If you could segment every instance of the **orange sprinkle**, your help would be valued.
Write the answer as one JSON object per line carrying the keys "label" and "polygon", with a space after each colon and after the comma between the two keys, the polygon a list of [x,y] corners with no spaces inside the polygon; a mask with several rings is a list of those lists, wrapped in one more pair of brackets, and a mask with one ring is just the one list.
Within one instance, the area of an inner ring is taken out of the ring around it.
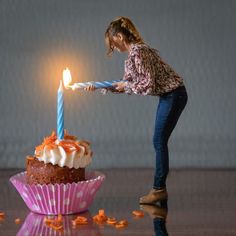
{"label": "orange sprinkle", "polygon": [[105,215],[105,213],[104,209],[100,209],[98,213],[100,215]]}
{"label": "orange sprinkle", "polygon": [[44,219],[44,223],[49,227],[55,230],[61,231],[62,229],[63,231],[63,221],[62,216],[60,213],[56,218],[52,219],[54,218],[49,218],[45,217]]}
{"label": "orange sprinkle", "polygon": [[83,225],[88,224],[88,221],[86,217],[81,216],[77,216],[73,221],[72,219],[72,224],[75,226],[79,225]]}
{"label": "orange sprinkle", "polygon": [[74,141],[78,138],[76,136],[70,135],[68,133],[66,129],[64,129],[64,139],[67,139],[74,140]]}
{"label": "orange sprinkle", "polygon": [[59,214],[57,219],[58,221],[62,221],[62,216],[63,215]]}
{"label": "orange sprinkle", "polygon": [[5,213],[4,212],[0,212],[0,217],[5,217]]}
{"label": "orange sprinkle", "polygon": [[115,225],[116,228],[123,228],[127,226],[128,225],[128,221],[123,219],[124,220],[121,220],[117,223]]}
{"label": "orange sprinkle", "polygon": [[60,140],[59,146],[61,146],[68,152],[77,151],[75,150],[80,151],[80,147],[76,144],[76,142],[69,141],[63,140],[61,142]]}
{"label": "orange sprinkle", "polygon": [[87,218],[82,216],[77,216],[76,220],[81,221],[87,221]]}
{"label": "orange sprinkle", "polygon": [[51,144],[44,145],[49,149],[50,150],[51,150],[55,148],[56,148],[56,144],[51,143]]}
{"label": "orange sprinkle", "polygon": [[107,220],[107,216],[97,215],[96,214],[93,218],[93,220],[97,223],[102,224],[106,222]]}
{"label": "orange sprinkle", "polygon": [[5,213],[4,212],[0,212],[0,222],[4,221],[5,219]]}
{"label": "orange sprinkle", "polygon": [[93,217],[93,220],[98,223],[105,223],[106,220],[105,217],[102,217],[98,215],[97,215]]}
{"label": "orange sprinkle", "polygon": [[139,210],[135,210],[131,213],[134,213],[132,214],[138,217],[143,217],[144,216],[144,212]]}
{"label": "orange sprinkle", "polygon": [[122,228],[126,227],[126,225],[118,223],[114,225],[116,226],[114,227],[118,228]]}
{"label": "orange sprinkle", "polygon": [[57,225],[51,224],[51,226],[49,226],[55,230],[62,230],[63,229],[63,225],[55,226]]}
{"label": "orange sprinkle", "polygon": [[128,225],[128,221],[126,220],[121,220],[118,222],[119,224]]}
{"label": "orange sprinkle", "polygon": [[108,218],[106,222],[109,224],[116,224],[117,222],[116,218]]}
{"label": "orange sprinkle", "polygon": [[72,225],[74,226],[81,225],[85,225],[89,223],[86,221],[85,222],[81,221],[72,220]]}
{"label": "orange sprinkle", "polygon": [[21,223],[21,219],[20,218],[16,218],[15,220],[15,224],[20,224]]}
{"label": "orange sprinkle", "polygon": [[60,213],[56,218],[52,219],[54,218],[49,218],[45,217],[44,220],[45,223],[51,223],[56,222],[54,223],[59,223],[63,221],[62,219],[62,215]]}

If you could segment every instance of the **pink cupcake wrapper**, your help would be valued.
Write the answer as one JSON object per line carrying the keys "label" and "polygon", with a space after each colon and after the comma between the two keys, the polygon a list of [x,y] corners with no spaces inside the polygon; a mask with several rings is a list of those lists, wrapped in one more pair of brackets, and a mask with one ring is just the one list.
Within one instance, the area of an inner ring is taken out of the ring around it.
{"label": "pink cupcake wrapper", "polygon": [[19,193],[30,210],[36,213],[44,214],[49,215],[66,214],[70,214],[79,213],[87,210],[93,201],[94,197],[96,193],[99,189],[105,179],[105,175],[103,173],[96,171],[91,171],[86,174],[86,181],[81,181],[76,183],[60,184],[54,184],[42,185],[38,184],[34,185],[27,184],[26,179],[26,172],[22,172],[15,175],[10,178],[11,183],[15,186]]}

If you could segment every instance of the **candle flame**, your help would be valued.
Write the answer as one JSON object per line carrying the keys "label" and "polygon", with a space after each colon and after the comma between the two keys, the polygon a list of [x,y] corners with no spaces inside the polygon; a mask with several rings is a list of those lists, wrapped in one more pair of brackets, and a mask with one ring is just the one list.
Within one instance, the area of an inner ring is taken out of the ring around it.
{"label": "candle flame", "polygon": [[67,67],[66,69],[63,70],[63,81],[65,88],[69,88],[70,86],[71,81],[72,83],[72,79],[70,71]]}

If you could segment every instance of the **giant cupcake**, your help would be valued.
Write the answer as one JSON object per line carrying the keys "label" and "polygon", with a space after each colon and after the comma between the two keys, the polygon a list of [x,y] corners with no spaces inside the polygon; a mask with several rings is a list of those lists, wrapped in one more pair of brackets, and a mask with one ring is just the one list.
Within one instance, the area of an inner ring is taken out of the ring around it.
{"label": "giant cupcake", "polygon": [[50,136],[44,138],[42,144],[36,146],[34,154],[26,157],[26,171],[17,174],[11,177],[10,180],[20,194],[24,201],[31,211],[42,214],[52,215],[61,214],[72,214],[86,211],[92,203],[96,193],[99,189],[105,179],[105,175],[98,171],[94,171],[85,169],[92,161],[93,152],[91,150],[89,141],[77,138],[77,137],[70,135],[65,131],[64,139],[59,141],[54,131]]}

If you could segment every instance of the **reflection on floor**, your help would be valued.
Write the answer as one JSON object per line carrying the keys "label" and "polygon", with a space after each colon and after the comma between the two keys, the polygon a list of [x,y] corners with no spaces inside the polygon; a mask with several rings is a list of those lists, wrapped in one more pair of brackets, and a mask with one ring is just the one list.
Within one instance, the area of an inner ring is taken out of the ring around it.
{"label": "reflection on floor", "polygon": [[[153,169],[105,169],[101,171],[106,175],[106,179],[102,187],[97,194],[95,199],[89,211],[79,214],[88,218],[88,224],[75,227],[71,224],[71,220],[75,218],[75,215],[63,216],[64,233],[56,232],[49,227],[45,226],[44,221],[45,216],[33,213],[28,210],[20,196],[9,182],[9,177],[23,170],[0,170],[0,184],[1,188],[0,203],[0,212],[5,212],[5,218],[0,220],[0,235],[41,235],[45,236],[50,235],[100,235],[104,236],[109,235],[135,235],[139,236],[164,235],[176,235],[180,236],[195,235],[212,235],[217,236],[232,235],[236,235],[236,225],[235,221],[236,205],[236,189],[235,185],[236,179],[236,172],[232,170],[171,170],[168,177],[167,186],[169,197],[168,202],[154,205],[139,205],[138,202],[139,197],[147,193],[150,189],[152,185],[153,173]],[[128,222],[127,227],[117,228],[113,225],[107,224],[98,224],[93,221],[93,216],[97,213],[99,209],[104,209],[106,213],[109,217],[114,217],[120,220],[125,218]],[[140,210],[144,212],[144,217],[135,217],[131,212],[135,210]],[[13,221],[17,218],[21,218],[22,223],[18,225]]]}

